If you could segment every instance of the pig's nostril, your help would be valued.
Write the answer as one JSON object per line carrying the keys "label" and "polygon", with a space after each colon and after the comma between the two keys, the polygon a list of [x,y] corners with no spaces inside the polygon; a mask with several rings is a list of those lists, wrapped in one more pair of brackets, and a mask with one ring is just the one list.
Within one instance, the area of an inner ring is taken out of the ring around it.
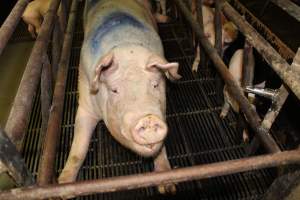
{"label": "pig's nostril", "polygon": [[160,120],[161,119],[157,117],[152,115],[149,115],[139,120],[135,127],[132,130],[132,134],[134,141],[138,143],[139,144],[145,145],[154,144],[160,142],[165,138],[167,131],[167,127],[164,121]]}

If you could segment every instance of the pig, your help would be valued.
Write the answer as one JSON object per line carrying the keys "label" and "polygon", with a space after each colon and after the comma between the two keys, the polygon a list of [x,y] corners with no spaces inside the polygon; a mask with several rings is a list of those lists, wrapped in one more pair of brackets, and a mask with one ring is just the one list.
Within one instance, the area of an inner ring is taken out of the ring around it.
{"label": "pig", "polygon": [[[35,38],[38,34],[40,30],[43,20],[43,19],[47,12],[49,8],[51,0],[35,0],[33,1],[31,1],[27,6],[22,16],[22,18],[27,25],[28,23],[28,30],[32,37]],[[59,13],[60,11],[60,7],[59,7],[58,11]]]}
{"label": "pig", "polygon": [[[215,46],[215,37],[214,16],[214,9],[209,7],[210,6],[202,5],[203,25],[204,29],[204,33],[207,38],[212,45],[213,46]],[[238,30],[236,26],[231,22],[226,20],[224,15],[223,17],[223,14],[221,19],[222,25],[222,47],[223,51],[224,51],[226,47],[236,39],[238,34]],[[192,71],[197,72],[199,63],[200,63],[200,48],[199,44],[195,44],[196,48],[195,57],[192,66]],[[192,14],[195,20],[197,20],[196,1],[197,0],[193,0],[191,6]]]}
{"label": "pig", "polygon": [[[233,76],[236,81],[237,81],[238,85],[241,85],[242,79],[243,62],[244,52],[252,49],[248,48],[246,49],[239,49],[235,52],[230,60],[229,65],[229,71]],[[224,103],[221,111],[220,116],[222,119],[226,117],[229,111],[230,107],[231,106],[234,112],[239,113],[239,107],[238,103],[234,100],[228,92],[227,86],[225,85],[223,90],[224,98]],[[249,60],[249,64],[253,66],[254,69],[255,61],[253,51],[251,51],[248,58]],[[249,134],[247,129],[244,129],[242,134],[244,143],[249,141]],[[249,100],[253,102],[253,98],[250,94],[249,99]]]}
{"label": "pig", "polygon": [[[169,63],[164,57],[164,53],[154,17],[149,9],[149,2],[144,0],[86,0],[84,15],[84,39],[80,59],[78,86],[79,92],[79,103],[76,115],[74,137],[69,155],[65,166],[58,179],[59,183],[75,182],[79,170],[85,158],[93,131],[100,120],[104,121],[112,136],[121,144],[141,156],[154,158],[154,171],[171,170],[163,143],[168,131],[166,119],[165,77],[173,81],[182,77],[178,74],[178,63]],[[175,192],[176,188],[174,184],[158,186],[159,193]]]}

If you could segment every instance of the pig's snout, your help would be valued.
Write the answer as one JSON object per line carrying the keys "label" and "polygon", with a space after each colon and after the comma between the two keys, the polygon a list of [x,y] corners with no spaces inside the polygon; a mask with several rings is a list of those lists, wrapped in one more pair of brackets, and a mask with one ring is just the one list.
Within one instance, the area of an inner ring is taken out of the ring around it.
{"label": "pig's snout", "polygon": [[132,135],[135,142],[141,145],[145,145],[149,147],[150,148],[155,144],[159,143],[163,141],[167,134],[167,127],[166,123],[156,116],[154,115],[148,115],[138,120],[137,124],[133,127],[132,131]]}

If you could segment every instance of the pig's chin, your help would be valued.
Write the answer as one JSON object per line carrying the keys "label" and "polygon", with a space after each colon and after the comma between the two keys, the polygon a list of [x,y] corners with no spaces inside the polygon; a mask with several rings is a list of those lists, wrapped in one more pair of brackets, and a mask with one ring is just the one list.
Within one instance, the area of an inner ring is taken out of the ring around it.
{"label": "pig's chin", "polygon": [[143,145],[135,143],[130,147],[130,149],[139,155],[145,157],[155,157],[160,151],[162,147],[163,143],[164,142],[159,142],[159,143],[148,145]]}

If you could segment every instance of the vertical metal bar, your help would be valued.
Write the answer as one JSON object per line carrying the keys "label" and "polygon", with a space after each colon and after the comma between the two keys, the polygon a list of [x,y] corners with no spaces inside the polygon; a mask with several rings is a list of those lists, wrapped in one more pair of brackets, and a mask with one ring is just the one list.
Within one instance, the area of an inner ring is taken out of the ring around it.
{"label": "vertical metal bar", "polygon": [[218,71],[220,73],[228,87],[228,89],[231,95],[236,98],[236,100],[239,104],[253,130],[256,132],[260,140],[269,152],[279,152],[280,149],[270,134],[266,133],[262,128],[260,124],[260,119],[258,115],[251,105],[245,97],[242,89],[237,83],[233,76],[232,76],[224,63],[220,57],[217,52],[212,46],[208,40],[204,36],[201,30],[204,27],[199,27],[199,23],[195,21],[190,13],[185,6],[182,1],[178,0],[173,0],[178,6],[193,29],[196,33],[207,53],[211,59]]}
{"label": "vertical metal bar", "polygon": [[[269,131],[271,129],[272,125],[280,112],[281,109],[287,99],[287,98],[289,94],[288,90],[286,89],[284,85],[283,86],[282,84],[277,93],[277,95],[272,104],[270,108],[264,118],[262,123],[262,127],[267,131]],[[246,151],[248,155],[253,155],[251,154],[255,153],[259,146],[259,144],[257,138],[254,138],[251,143],[248,149],[246,149]],[[296,55],[295,54],[294,60],[291,66],[294,70],[299,72],[300,70],[300,48],[299,48]]]}
{"label": "vertical metal bar", "polygon": [[29,119],[30,112],[32,107],[33,101],[41,75],[41,67],[43,59],[43,55],[46,53],[48,42],[49,44],[50,33],[53,23],[54,17],[59,6],[60,0],[52,0],[48,11],[45,17],[39,34],[35,43],[27,64],[19,87],[7,122],[5,128],[5,130],[12,142],[19,148],[21,145],[23,138]]}
{"label": "vertical metal bar", "polygon": [[[219,57],[223,57],[222,46],[222,22],[221,18],[222,12],[222,1],[224,0],[215,0],[215,9],[214,18],[215,36],[215,49],[216,47],[218,54],[221,56]],[[217,96],[220,100],[222,96],[222,86],[223,86],[221,77],[220,76],[218,73],[216,73],[215,78],[217,95]]]}
{"label": "vertical metal bar", "polygon": [[250,61],[253,61],[253,48],[250,43],[246,40],[245,43],[243,54],[243,63],[242,76],[242,80],[241,84],[243,88],[247,86],[253,86],[254,72],[254,68],[255,66],[253,62]]}
{"label": "vertical metal bar", "polygon": [[252,26],[244,19],[226,2],[225,2],[223,7],[223,11],[226,16],[227,17],[236,24],[240,31],[244,34],[247,39],[258,51],[270,65],[273,69],[288,87],[293,91],[296,96],[300,99],[300,75],[293,70],[289,65],[276,51]]}
{"label": "vertical metal bar", "polygon": [[56,17],[57,20],[55,22],[53,30],[52,39],[52,46],[51,50],[52,54],[52,68],[53,82],[55,82],[56,76],[57,71],[60,58],[61,54],[62,43],[62,39],[61,35],[64,33],[61,29],[61,25],[59,21],[61,19],[60,17]]}
{"label": "vertical metal bar", "polygon": [[28,186],[33,184],[34,180],[32,175],[26,167],[24,161],[21,157],[15,146],[10,140],[7,136],[5,132],[0,127],[0,160],[6,167],[9,173],[15,180],[18,186]]}
{"label": "vertical metal bar", "polygon": [[53,98],[49,119],[47,131],[45,137],[41,160],[39,166],[40,166],[38,174],[38,184],[43,185],[51,183],[53,176],[54,169],[54,165],[56,153],[57,142],[60,136],[61,127],[61,122],[63,110],[65,93],[66,81],[68,73],[69,58],[70,58],[73,35],[75,27],[77,10],[78,0],[73,0],[70,13],[66,32],[64,38],[63,48],[58,70],[57,79],[55,86]]}
{"label": "vertical metal bar", "polygon": [[41,133],[41,137],[43,138],[46,132],[47,128],[51,103],[53,90],[52,76],[52,72],[50,63],[47,55],[46,53],[43,57],[43,62],[41,78],[41,87],[40,85],[41,91],[41,97],[40,95],[41,101],[41,110],[42,118]]}
{"label": "vertical metal bar", "polygon": [[3,24],[0,29],[0,55],[2,54],[3,50],[5,47],[15,29],[25,9],[27,4],[28,4],[29,0],[19,0],[15,5]]}

